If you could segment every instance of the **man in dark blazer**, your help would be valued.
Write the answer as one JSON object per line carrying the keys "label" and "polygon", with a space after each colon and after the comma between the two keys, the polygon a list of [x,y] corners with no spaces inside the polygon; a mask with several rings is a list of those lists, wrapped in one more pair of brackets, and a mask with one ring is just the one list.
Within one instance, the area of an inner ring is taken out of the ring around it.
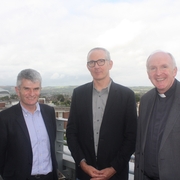
{"label": "man in dark blazer", "polygon": [[44,180],[57,180],[57,164],[55,154],[56,123],[55,118],[55,113],[53,108],[49,106],[43,104],[39,104],[38,101],[41,89],[41,78],[40,74],[36,71],[32,69],[26,69],[21,71],[18,75],[17,80],[16,92],[19,97],[20,101],[18,104],[0,112],[0,174],[4,180],[37,180],[35,179]]}
{"label": "man in dark blazer", "polygon": [[180,82],[175,79],[177,73],[177,69],[175,61],[172,55],[169,53],[161,51],[158,51],[151,54],[147,60],[147,72],[150,80],[155,87],[144,95],[141,99],[140,104],[138,126],[137,140],[135,158],[135,180],[180,180],[180,169],[179,171],[180,163]]}
{"label": "man in dark blazer", "polygon": [[109,71],[112,67],[113,63],[107,50],[103,48],[94,48],[88,53],[87,60],[87,67],[93,78],[93,82],[82,85],[74,90],[72,100],[69,119],[68,118],[67,133],[67,138],[68,146],[75,161],[76,165],[76,178],[82,180],[109,180],[107,179],[116,180],[128,180],[129,161],[131,156],[135,149],[136,129],[136,122],[137,118],[135,98],[133,91],[112,81],[109,75]]}

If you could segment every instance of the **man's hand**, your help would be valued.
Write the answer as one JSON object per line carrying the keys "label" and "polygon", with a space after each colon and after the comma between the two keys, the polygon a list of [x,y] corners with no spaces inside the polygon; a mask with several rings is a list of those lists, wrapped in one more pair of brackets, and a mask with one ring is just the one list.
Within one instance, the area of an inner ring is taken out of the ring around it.
{"label": "man's hand", "polygon": [[109,180],[116,172],[114,168],[112,167],[108,167],[110,168],[106,168],[99,171],[99,172],[101,175],[101,177],[93,177],[89,180]]}
{"label": "man's hand", "polygon": [[104,173],[98,170],[92,166],[88,165],[85,161],[81,161],[80,164],[81,169],[87,174],[91,177],[96,179],[99,180],[97,179],[101,180],[102,179],[103,180],[105,178],[103,174]]}
{"label": "man's hand", "polygon": [[92,166],[88,165],[85,161],[81,161],[80,164],[81,169],[91,177],[91,179],[89,180],[109,180],[116,172],[116,170],[112,167],[107,168],[100,170],[98,170]]}

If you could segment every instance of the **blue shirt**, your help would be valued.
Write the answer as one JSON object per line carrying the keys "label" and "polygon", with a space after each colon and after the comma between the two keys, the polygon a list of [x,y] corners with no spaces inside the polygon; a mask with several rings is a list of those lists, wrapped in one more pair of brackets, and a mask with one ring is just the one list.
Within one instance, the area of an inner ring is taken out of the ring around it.
{"label": "blue shirt", "polygon": [[45,126],[44,121],[42,117],[39,104],[37,102],[35,111],[33,114],[28,111],[21,105],[24,118],[26,123],[30,138],[33,156],[33,161],[31,175],[42,174],[47,174],[50,172],[52,172],[52,162],[51,157],[50,146],[49,137]]}

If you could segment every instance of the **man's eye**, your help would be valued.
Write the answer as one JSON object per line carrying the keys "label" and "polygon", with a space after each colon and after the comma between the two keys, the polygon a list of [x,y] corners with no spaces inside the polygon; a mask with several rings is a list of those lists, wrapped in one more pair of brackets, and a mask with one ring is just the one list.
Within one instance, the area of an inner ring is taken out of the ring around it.
{"label": "man's eye", "polygon": [[166,67],[168,66],[163,66],[164,69],[168,68]]}
{"label": "man's eye", "polygon": [[150,70],[153,71],[157,68],[154,67],[151,67]]}

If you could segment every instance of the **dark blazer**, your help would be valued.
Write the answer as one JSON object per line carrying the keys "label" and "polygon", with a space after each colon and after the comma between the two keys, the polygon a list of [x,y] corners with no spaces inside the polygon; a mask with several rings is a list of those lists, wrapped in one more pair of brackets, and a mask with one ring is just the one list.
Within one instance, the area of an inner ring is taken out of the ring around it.
{"label": "dark blazer", "polygon": [[[25,180],[31,175],[32,165],[32,152],[30,139],[27,127],[25,122],[20,104],[17,104],[1,112],[0,113],[0,173],[5,180]],[[55,154],[55,147],[56,129],[56,125],[54,109],[51,107],[40,103],[40,108],[49,137],[50,143],[52,163],[53,166],[54,180],[57,180],[57,164]]]}
{"label": "dark blazer", "polygon": [[68,120],[67,131],[67,140],[69,148],[76,163],[76,175],[79,179],[84,180],[88,180],[91,178],[83,172],[79,166],[81,160],[85,158],[87,163],[88,164],[100,170],[108,167],[112,167],[118,172],[110,180],[127,180],[128,178],[129,161],[131,156],[135,149],[136,129],[136,122],[137,118],[135,98],[133,91],[125,87],[112,82],[111,84],[109,93],[104,113],[99,136],[99,142],[97,155],[97,159],[96,159],[94,147],[93,123],[92,106],[92,97],[93,83],[89,83],[81,86],[75,89],[73,93],[70,115]]}
{"label": "dark blazer", "polygon": [[[177,81],[177,84],[175,92],[175,97],[171,108],[170,111],[164,131],[158,155],[158,160],[160,180],[180,180],[180,125],[180,82]],[[138,122],[138,131],[135,158],[135,180],[144,180],[146,179],[143,174],[144,170],[144,151],[148,126],[155,100],[156,94],[156,90],[152,89],[141,98],[140,109],[140,114]]]}

